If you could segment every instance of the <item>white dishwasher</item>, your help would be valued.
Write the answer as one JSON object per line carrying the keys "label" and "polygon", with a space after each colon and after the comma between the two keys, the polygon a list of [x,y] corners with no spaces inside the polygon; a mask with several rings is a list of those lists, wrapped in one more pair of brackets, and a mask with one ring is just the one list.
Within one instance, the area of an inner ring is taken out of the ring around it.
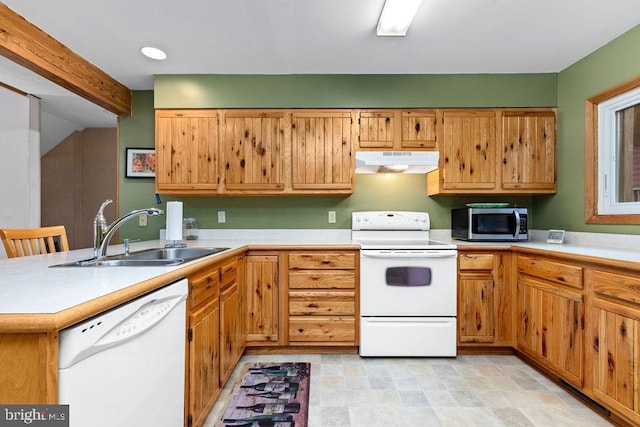
{"label": "white dishwasher", "polygon": [[187,280],[183,279],[125,304],[61,331],[59,335],[59,404],[69,404],[70,427],[147,427],[175,427],[184,425],[184,388],[186,311]]}

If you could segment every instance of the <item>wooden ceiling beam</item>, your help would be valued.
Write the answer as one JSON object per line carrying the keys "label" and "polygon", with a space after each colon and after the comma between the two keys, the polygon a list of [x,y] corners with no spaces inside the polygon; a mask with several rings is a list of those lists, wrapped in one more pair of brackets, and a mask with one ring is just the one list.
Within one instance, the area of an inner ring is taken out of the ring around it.
{"label": "wooden ceiling beam", "polygon": [[119,116],[131,116],[131,91],[113,78],[22,17],[0,2],[0,54],[51,81]]}

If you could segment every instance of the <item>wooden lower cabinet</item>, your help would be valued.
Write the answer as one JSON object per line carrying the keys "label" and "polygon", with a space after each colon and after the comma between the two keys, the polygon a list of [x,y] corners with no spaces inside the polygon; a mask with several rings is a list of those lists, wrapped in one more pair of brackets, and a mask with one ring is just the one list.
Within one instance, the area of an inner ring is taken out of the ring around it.
{"label": "wooden lower cabinet", "polygon": [[588,319],[588,353],[589,381],[592,385],[593,398],[619,413],[635,425],[640,425],[640,292],[640,278],[631,274],[596,270],[586,276],[593,291],[593,300]]}
{"label": "wooden lower cabinet", "polygon": [[280,345],[279,321],[280,305],[279,300],[280,296],[279,275],[279,254],[275,252],[250,252],[246,257],[246,287],[247,323],[247,346]]}
{"label": "wooden lower cabinet", "polygon": [[233,260],[221,266],[220,299],[220,378],[221,384],[225,384],[243,353],[246,345],[246,317],[244,309],[245,303],[241,298],[242,292],[238,277],[238,263],[241,262],[233,258]]}
{"label": "wooden lower cabinet", "polygon": [[218,296],[215,296],[209,303],[189,316],[190,330],[189,353],[189,363],[188,388],[189,400],[187,419],[188,425],[199,426],[203,424],[208,413],[219,394],[220,390],[218,337],[220,332],[220,313]]}
{"label": "wooden lower cabinet", "polygon": [[188,276],[189,285],[188,346],[186,386],[187,394],[186,414],[185,418],[187,426],[201,426],[245,349],[246,331],[244,293],[244,257],[233,257]]}
{"label": "wooden lower cabinet", "polygon": [[571,384],[579,388],[583,387],[584,373],[584,363],[585,307],[582,286],[582,267],[539,256],[519,255],[517,259],[517,303],[518,321],[517,348],[524,352]]}
{"label": "wooden lower cabinet", "polygon": [[513,311],[512,304],[514,296],[513,288],[508,285],[507,281],[510,271],[511,256],[509,251],[488,251],[459,249],[458,264],[458,308],[457,312],[458,334],[458,346],[470,348],[484,346],[504,346],[509,347],[514,345]]}
{"label": "wooden lower cabinet", "polygon": [[201,426],[220,393],[221,387],[219,370],[220,362],[219,344],[220,330],[219,277],[219,268],[216,266],[205,269],[188,277],[189,285],[188,346],[188,363],[186,380],[187,400],[185,419],[187,426]]}
{"label": "wooden lower cabinet", "polygon": [[290,252],[288,256],[288,344],[292,346],[301,345],[352,346],[358,345],[358,299],[356,290],[358,258],[358,251],[329,252],[325,251],[307,251],[303,252]]}
{"label": "wooden lower cabinet", "polygon": [[3,331],[0,335],[0,402],[4,404],[54,404],[58,402],[58,332],[11,333]]}

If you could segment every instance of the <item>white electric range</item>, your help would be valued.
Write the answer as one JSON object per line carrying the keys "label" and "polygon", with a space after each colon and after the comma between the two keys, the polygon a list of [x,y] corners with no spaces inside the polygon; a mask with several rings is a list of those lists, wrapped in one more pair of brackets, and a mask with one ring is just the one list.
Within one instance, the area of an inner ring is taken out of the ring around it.
{"label": "white electric range", "polygon": [[361,244],[360,277],[360,356],[456,356],[456,312],[457,250],[455,245],[434,241],[429,239],[430,219],[427,212],[370,211],[352,213],[352,239]]}

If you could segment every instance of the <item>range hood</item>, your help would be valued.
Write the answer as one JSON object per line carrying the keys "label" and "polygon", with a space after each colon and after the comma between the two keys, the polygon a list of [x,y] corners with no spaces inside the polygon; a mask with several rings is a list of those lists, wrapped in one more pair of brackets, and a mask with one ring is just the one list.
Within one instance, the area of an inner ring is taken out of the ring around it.
{"label": "range hood", "polygon": [[425,174],[438,168],[439,153],[437,151],[419,152],[397,151],[356,151],[355,156],[355,173],[414,173]]}

